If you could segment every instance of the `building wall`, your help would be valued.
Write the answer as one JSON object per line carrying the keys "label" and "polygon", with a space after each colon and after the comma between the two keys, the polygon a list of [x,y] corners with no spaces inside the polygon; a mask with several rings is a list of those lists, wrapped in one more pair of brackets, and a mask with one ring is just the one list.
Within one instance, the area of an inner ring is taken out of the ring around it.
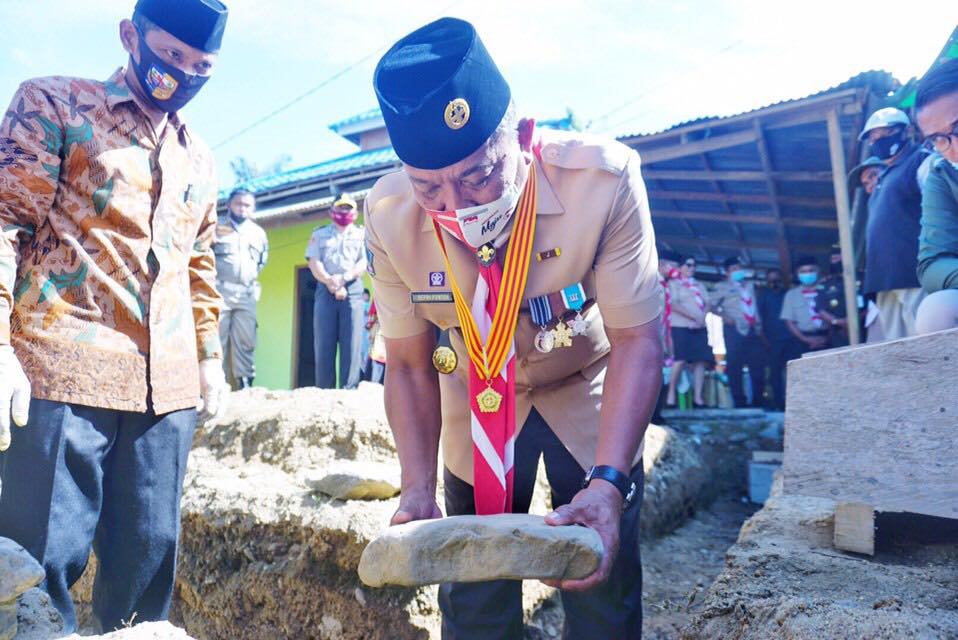
{"label": "building wall", "polygon": [[306,266],[305,250],[312,231],[318,226],[329,224],[328,217],[290,225],[266,228],[269,245],[269,259],[260,276],[262,294],[257,306],[258,342],[255,356],[256,370],[255,385],[274,389],[291,389],[293,381],[294,330],[296,326],[296,268]]}

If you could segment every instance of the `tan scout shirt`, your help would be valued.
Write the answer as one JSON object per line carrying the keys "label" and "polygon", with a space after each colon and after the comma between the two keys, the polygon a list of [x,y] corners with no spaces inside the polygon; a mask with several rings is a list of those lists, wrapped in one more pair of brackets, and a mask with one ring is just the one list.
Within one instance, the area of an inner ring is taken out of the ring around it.
{"label": "tan scout shirt", "polygon": [[754,318],[756,334],[762,334],[762,325],[758,310],[756,292],[753,284],[749,283],[741,285],[724,280],[716,283],[714,288],[709,298],[711,310],[721,316],[724,320],[731,319],[739,333],[744,336],[749,334],[749,324],[745,315],[745,308],[742,301],[742,292],[751,297],[754,305]]}
{"label": "tan scout shirt", "polygon": [[817,314],[813,316],[812,309],[818,294],[818,287],[810,288],[811,294],[808,299],[805,295],[803,286],[797,286],[789,290],[785,295],[780,315],[780,320],[790,320],[795,322],[799,331],[806,334],[810,334],[822,331],[826,328],[821,316]]}
{"label": "tan scout shirt", "polygon": [[[708,306],[709,294],[703,285],[693,278],[690,283],[684,283],[680,278],[672,278],[668,282],[670,292],[671,314],[670,323],[672,327],[697,329],[705,327],[705,318]],[[694,291],[698,291],[703,307],[699,303]]]}
{"label": "tan scout shirt", "polygon": [[148,391],[156,414],[196,406],[199,399],[198,359],[219,357],[218,317],[221,299],[215,287],[215,261],[211,248],[216,224],[216,177],[212,152],[174,115],[159,137],[129,91],[120,69],[106,82],[64,77],[39,78],[22,83],[0,125],[0,344],[12,343],[38,398],[119,410],[146,411]]}
{"label": "tan scout shirt", "polygon": [[[662,308],[653,229],[638,155],[624,145],[567,133],[543,131],[542,162],[535,162],[539,172],[537,221],[531,265],[515,337],[516,359],[517,426],[519,430],[534,406],[584,469],[594,464],[604,375],[610,346],[603,327],[626,328],[656,320]],[[449,278],[434,275],[446,271],[430,219],[416,202],[407,174],[399,172],[380,178],[366,200],[366,237],[382,333],[389,338],[411,337],[432,329],[458,327],[459,323],[452,302],[412,303],[410,292],[449,292]],[[471,483],[473,463],[468,394],[468,356],[459,330],[449,332],[460,361],[455,373],[441,376],[443,462],[455,476]],[[573,339],[573,346],[539,354],[532,344],[538,329],[530,319],[527,300],[551,292],[582,281],[587,297],[598,301],[588,310],[589,332]],[[478,273],[476,257],[465,245],[449,236],[446,242],[452,267],[465,299],[472,300]],[[535,254],[560,247],[562,255],[537,262]]]}

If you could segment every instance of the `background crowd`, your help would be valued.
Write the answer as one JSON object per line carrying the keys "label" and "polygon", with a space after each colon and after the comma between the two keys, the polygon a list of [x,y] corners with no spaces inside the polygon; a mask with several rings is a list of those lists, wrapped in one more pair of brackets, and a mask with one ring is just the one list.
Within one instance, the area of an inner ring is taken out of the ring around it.
{"label": "background crowd", "polygon": [[[891,106],[871,113],[859,136],[868,156],[848,174],[850,190],[862,189],[853,214],[858,317],[853,319],[870,342],[902,338],[958,325],[958,148],[955,138],[958,118],[958,62],[947,62],[929,73],[919,86],[912,115]],[[809,352],[845,346],[849,341],[841,256],[836,246],[826,266],[809,256],[798,258],[787,275],[777,267],[758,271],[735,256],[722,263],[722,279],[707,283],[696,278],[696,257],[660,250],[659,270],[665,304],[661,333],[666,347],[664,406],[696,409],[711,406],[759,407],[783,411],[786,397],[786,363]],[[374,304],[360,278],[367,267],[362,228],[356,225],[357,202],[345,194],[333,204],[330,225],[316,228],[305,254],[318,285],[314,313],[316,386],[354,388],[360,380],[383,381],[386,356]],[[255,301],[260,293],[255,278],[268,258],[264,232],[249,218],[256,208],[252,193],[237,190],[229,198],[227,211],[221,215],[216,246],[218,282],[228,307],[221,328],[228,377],[238,389],[252,384],[255,341]]]}
{"label": "background crowd", "polygon": [[[958,326],[958,60],[948,61],[930,72],[918,87],[912,116],[894,107],[880,109],[871,114],[859,136],[869,156],[849,173],[850,188],[862,190],[852,226],[861,234],[854,244],[863,249],[856,280],[858,317],[854,319],[867,334],[868,343],[896,339]],[[845,346],[849,340],[840,251],[833,251],[825,275],[814,257],[802,257],[793,266],[794,286],[786,291],[781,269],[769,268],[761,275],[735,257],[722,264],[725,278],[708,287],[695,278],[695,258],[660,250],[660,278],[666,303],[662,326],[669,383],[662,399],[666,407],[675,407],[685,373],[690,371],[691,408],[722,405],[725,384],[733,405],[784,410],[786,363],[809,352]],[[709,329],[709,313],[721,317],[721,331]],[[707,381],[720,391],[706,400]],[[716,362],[715,354],[724,355],[724,361]]]}

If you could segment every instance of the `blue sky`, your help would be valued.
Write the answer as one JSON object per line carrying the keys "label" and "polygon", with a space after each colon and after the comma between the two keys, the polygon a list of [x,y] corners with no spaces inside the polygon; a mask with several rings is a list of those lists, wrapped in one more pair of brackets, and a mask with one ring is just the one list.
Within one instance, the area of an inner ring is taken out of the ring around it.
{"label": "blue sky", "polygon": [[[770,0],[685,1],[681,0],[536,0],[428,1],[226,0],[232,12],[217,73],[185,112],[192,127],[214,146],[259,118],[362,59],[368,59],[280,115],[216,150],[222,187],[234,182],[228,161],[240,155],[262,166],[287,153],[294,168],[352,152],[356,148],[327,129],[327,124],[376,106],[370,78],[378,56],[399,37],[439,15],[454,15],[472,21],[511,85],[521,113],[541,118],[559,117],[570,107],[598,133],[612,135],[655,131],[698,116],[731,114],[784,99],[803,96],[838,83],[865,69],[886,68],[903,81],[925,71],[958,22],[958,3],[953,0],[889,1],[806,0],[802,2]],[[133,0],[0,0],[0,22],[5,36],[0,44],[0,102],[7,103],[21,80],[31,77],[56,74],[103,78],[127,61],[118,39],[118,21],[132,12]]]}

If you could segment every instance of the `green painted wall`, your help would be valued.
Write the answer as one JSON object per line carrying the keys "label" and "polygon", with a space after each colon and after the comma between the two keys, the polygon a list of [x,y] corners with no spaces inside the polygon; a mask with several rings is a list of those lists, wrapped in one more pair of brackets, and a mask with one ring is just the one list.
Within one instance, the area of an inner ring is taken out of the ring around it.
{"label": "green painted wall", "polygon": [[[306,267],[305,250],[311,234],[315,227],[330,223],[327,218],[286,226],[274,227],[266,229],[269,245],[269,259],[260,276],[262,294],[257,306],[258,342],[255,356],[256,372],[255,385],[275,389],[291,389],[293,381],[293,363],[296,293],[296,268]],[[366,287],[371,289],[367,276]],[[361,216],[357,223],[362,224]]]}
{"label": "green painted wall", "polygon": [[257,306],[258,342],[255,356],[256,366],[256,385],[276,389],[290,389],[292,382],[292,360],[294,344],[296,267],[307,265],[304,254],[311,232],[317,225],[316,221],[267,229],[269,248],[269,260],[260,275],[262,294]]}

